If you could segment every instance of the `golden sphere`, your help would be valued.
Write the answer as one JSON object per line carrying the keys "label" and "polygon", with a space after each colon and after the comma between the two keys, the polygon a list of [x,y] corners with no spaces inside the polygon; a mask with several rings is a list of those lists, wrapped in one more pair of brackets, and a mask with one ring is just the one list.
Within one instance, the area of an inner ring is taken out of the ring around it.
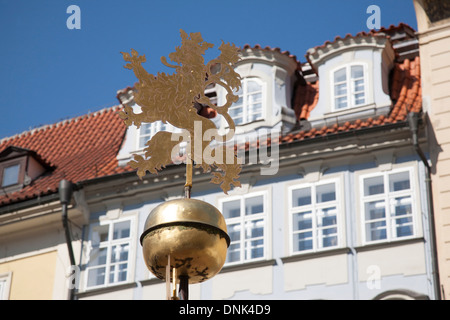
{"label": "golden sphere", "polygon": [[220,211],[210,204],[200,200],[185,198],[165,202],[153,209],[147,218],[141,240],[145,262],[149,270],[160,279],[165,280],[169,254],[171,269],[175,267],[178,276],[188,276],[190,284],[202,282],[211,278],[219,272],[225,263],[226,255],[230,240],[227,232],[225,220]]}

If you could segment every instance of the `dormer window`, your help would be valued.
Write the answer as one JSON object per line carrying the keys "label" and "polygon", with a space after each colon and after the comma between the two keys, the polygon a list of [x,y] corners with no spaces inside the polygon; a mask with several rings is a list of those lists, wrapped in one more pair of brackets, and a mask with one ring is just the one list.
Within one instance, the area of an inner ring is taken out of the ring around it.
{"label": "dormer window", "polygon": [[20,163],[3,168],[2,179],[2,187],[6,187],[20,183],[19,182]]}
{"label": "dormer window", "polygon": [[160,131],[174,131],[169,129],[169,126],[173,128],[170,124],[166,124],[161,121],[154,121],[156,122],[148,123],[143,123],[140,128],[139,135],[139,149],[140,149],[144,148],[146,144],[151,138],[155,134]]}
{"label": "dormer window", "polygon": [[54,168],[37,154],[34,151],[14,146],[9,146],[0,153],[0,188],[2,188],[4,192],[13,192],[19,190],[25,186],[29,185],[34,179],[53,169]]}
{"label": "dormer window", "polygon": [[246,78],[241,81],[241,86],[240,90],[235,94],[239,94],[239,100],[235,103],[229,108],[229,114],[233,119],[236,125],[241,125],[252,122],[258,120],[263,119],[263,84],[259,79],[255,78]]}
{"label": "dormer window", "polygon": [[[142,149],[146,147],[146,143],[159,131],[165,131],[175,133],[180,133],[182,129],[175,127],[168,123],[164,123],[161,121],[156,121],[151,123],[143,123],[139,129],[138,144],[138,149]],[[184,140],[180,145],[179,155],[184,154],[186,149],[187,144]]]}
{"label": "dormer window", "polygon": [[389,88],[390,72],[394,65],[395,55],[390,38],[386,35],[378,34],[374,35],[361,33],[355,36],[348,35],[344,38],[336,37],[335,41],[308,50],[307,59],[318,77],[319,97],[313,109],[309,111],[308,122],[311,127],[320,128],[334,124],[342,125],[348,121],[363,120],[387,114],[391,108],[392,104]]}
{"label": "dormer window", "polygon": [[366,103],[366,91],[364,66],[359,64],[357,65],[348,65],[333,72],[334,85],[334,109],[339,110],[359,106]]}

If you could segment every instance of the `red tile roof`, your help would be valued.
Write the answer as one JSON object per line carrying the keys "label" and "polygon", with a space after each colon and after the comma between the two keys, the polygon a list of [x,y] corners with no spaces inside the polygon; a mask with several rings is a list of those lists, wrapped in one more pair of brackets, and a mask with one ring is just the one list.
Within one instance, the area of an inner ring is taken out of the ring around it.
{"label": "red tile roof", "polygon": [[0,205],[21,201],[57,192],[59,181],[65,179],[75,182],[91,179],[96,177],[118,173],[127,169],[118,167],[116,157],[123,140],[126,128],[123,122],[117,115],[118,108],[115,107],[51,125],[35,129],[0,141],[0,153],[11,145],[35,151],[43,159],[56,168],[49,174],[43,175],[21,190],[7,195],[0,193]]}
{"label": "red tile roof", "polygon": [[[308,131],[302,131],[288,134],[282,137],[282,142],[288,143],[289,142],[311,138],[370,127],[379,126],[405,121],[408,112],[420,112],[422,108],[421,83],[420,74],[420,59],[418,56],[412,60],[406,59],[401,63],[396,63],[392,72],[390,96],[393,104],[388,114],[365,120],[358,119],[351,122],[347,122],[342,125],[325,126],[319,129],[313,128]],[[302,85],[297,88],[294,104],[294,109],[299,120],[303,120],[308,119],[310,113],[316,105],[318,100],[318,83],[309,83]]]}
{"label": "red tile roof", "polygon": [[319,80],[314,83],[306,83],[306,85],[298,85],[296,89],[294,100],[294,104],[293,106],[297,119],[302,120],[308,119],[310,113],[314,108],[317,104],[319,95],[318,93],[319,85]]}
{"label": "red tile roof", "polygon": [[[421,108],[421,95],[420,72],[420,59],[418,55],[414,60],[405,59],[404,61],[395,63],[391,81],[392,83],[390,93],[391,99],[394,103],[388,116],[383,116],[383,124],[387,121],[392,122],[405,120],[406,111],[420,112]],[[319,86],[319,81],[312,83],[307,83],[304,85],[299,85],[296,90],[296,94],[294,98],[294,109],[299,120],[303,120],[308,119],[310,113],[314,108],[318,101],[319,94],[318,90]]]}
{"label": "red tile roof", "polygon": [[244,49],[257,49],[275,52],[277,52],[287,56],[288,57],[292,59],[300,66],[300,64],[296,56],[291,54],[289,51],[283,51],[279,48],[277,47],[273,48],[269,46],[262,47],[261,45],[257,44],[253,46],[249,45],[250,44],[246,44],[241,48]]}
{"label": "red tile roof", "polygon": [[[64,178],[75,183],[134,170],[128,166],[124,167],[118,167],[117,155],[126,133],[126,127],[117,114],[119,107],[112,107],[101,111],[36,129],[8,138],[0,140],[0,153],[11,145],[35,151],[43,159],[55,168],[51,173],[43,175],[21,190],[7,195],[0,191],[0,206],[58,192],[59,181]],[[418,56],[413,59],[396,62],[392,73],[390,94],[393,104],[388,114],[365,120],[360,119],[340,125],[296,131],[281,137],[281,143],[287,143],[362,129],[405,121],[407,112],[420,112],[422,107],[420,80],[420,60]],[[307,120],[311,111],[316,106],[318,99],[318,82],[312,83],[300,84],[297,88],[293,107],[298,120]],[[287,51],[282,53],[294,58]],[[208,117],[208,110],[202,110]],[[263,50],[279,50],[267,48]]]}
{"label": "red tile roof", "polygon": [[381,37],[388,36],[394,44],[397,40],[394,35],[399,32],[403,32],[407,38],[414,37],[415,31],[412,27],[404,23],[400,23],[400,24],[396,26],[391,24],[388,28],[383,27],[378,30],[371,30],[368,32],[363,31],[358,33],[355,35],[350,34],[346,34],[344,38],[340,37],[341,36],[336,36],[334,40],[332,41],[327,40],[321,45],[316,46],[309,50],[314,51],[320,48],[325,48],[328,44],[333,44],[339,41],[343,41],[350,38],[364,37],[373,36],[383,36]]}

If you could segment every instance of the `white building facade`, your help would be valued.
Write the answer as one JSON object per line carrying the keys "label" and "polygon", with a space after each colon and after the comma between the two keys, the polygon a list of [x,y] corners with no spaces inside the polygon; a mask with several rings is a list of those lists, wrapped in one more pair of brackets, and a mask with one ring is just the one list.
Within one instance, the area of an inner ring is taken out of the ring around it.
{"label": "white building facade", "polygon": [[[433,269],[428,206],[429,198],[426,191],[424,165],[417,156],[411,143],[411,133],[405,113],[421,111],[420,96],[411,96],[416,75],[412,71],[418,51],[401,51],[405,44],[414,45],[416,40],[407,26],[400,26],[376,32],[341,38],[308,51],[308,62],[302,65],[290,54],[276,49],[246,46],[242,50],[242,59],[235,68],[243,80],[239,101],[229,110],[237,125],[237,136],[242,140],[251,141],[266,133],[265,139],[272,138],[270,148],[260,143],[260,148],[248,150],[240,179],[242,187],[233,189],[227,196],[203,174],[195,170],[192,197],[215,205],[224,215],[231,240],[225,265],[219,274],[204,283],[189,286],[189,299],[434,299]],[[146,269],[139,240],[148,214],[160,203],[183,196],[185,166],[181,164],[167,167],[157,175],[148,175],[142,180],[138,180],[134,171],[100,177],[78,183],[91,218],[84,227],[77,299],[165,299],[165,283],[155,277]],[[154,123],[137,128],[130,127],[117,157],[119,165],[123,166],[136,154],[142,153],[142,140],[161,130],[176,130],[159,123]],[[319,89],[315,103],[299,103],[306,91],[313,87]],[[135,107],[132,88],[118,95],[121,102]],[[225,93],[212,87],[207,93],[221,104]],[[220,129],[225,130],[222,119],[212,119]],[[395,79],[395,72],[403,76]]]}

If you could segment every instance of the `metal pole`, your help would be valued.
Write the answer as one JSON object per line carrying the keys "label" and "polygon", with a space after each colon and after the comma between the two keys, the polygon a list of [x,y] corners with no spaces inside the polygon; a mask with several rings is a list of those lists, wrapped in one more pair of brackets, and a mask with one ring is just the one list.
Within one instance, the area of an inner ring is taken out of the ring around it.
{"label": "metal pole", "polygon": [[[71,265],[71,266],[75,266],[75,260],[72,246],[70,232],[68,224],[67,211],[67,204],[62,204],[62,218],[63,226],[65,230],[65,236],[68,249],[69,257]],[[70,300],[74,300],[75,296],[75,286],[71,284],[70,289],[69,298]]]}
{"label": "metal pole", "polygon": [[[185,190],[185,198],[189,199],[191,198],[192,180],[193,163],[189,154],[187,161],[186,168],[186,183],[184,188]],[[188,290],[189,284],[189,277],[186,275],[181,275],[178,277],[180,282],[179,285],[179,294],[180,300],[188,300],[189,292],[189,288]]]}
{"label": "metal pole", "polygon": [[[68,223],[68,219],[67,206],[71,199],[72,193],[72,182],[65,180],[61,180],[59,186],[59,190],[60,200],[62,207],[62,222],[65,232],[65,236],[68,249],[69,257],[72,268],[76,265],[72,246],[72,242]],[[75,300],[75,285],[70,285],[69,300]]]}
{"label": "metal pole", "polygon": [[180,282],[179,285],[179,294],[180,300],[189,300],[189,295],[188,282],[189,277],[186,275],[180,275],[178,278]]}

